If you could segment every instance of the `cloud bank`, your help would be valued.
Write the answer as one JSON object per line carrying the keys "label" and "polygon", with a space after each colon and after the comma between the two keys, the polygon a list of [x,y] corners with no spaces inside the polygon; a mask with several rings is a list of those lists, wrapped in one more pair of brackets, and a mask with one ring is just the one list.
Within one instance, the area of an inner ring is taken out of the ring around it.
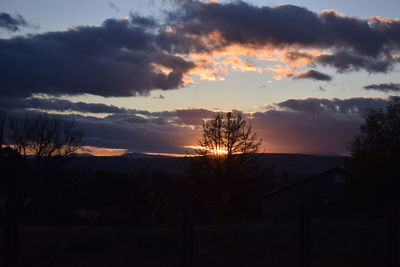
{"label": "cloud bank", "polygon": [[[72,115],[57,115],[69,119],[75,119],[78,128],[83,130],[84,134],[83,144],[87,146],[115,149],[125,149],[136,152],[185,154],[187,147],[197,144],[196,137],[200,137],[202,121],[216,114],[214,110],[200,109],[180,109],[171,111],[155,112],[122,108],[101,104],[91,104],[51,99],[31,99],[14,102],[14,107],[8,106],[10,119],[22,116],[27,112],[26,108],[51,112],[56,111],[74,111],[79,113]],[[363,118],[369,109],[385,108],[388,99],[368,98],[330,99],[307,98],[305,99],[291,99],[269,106],[265,112],[244,113],[244,118],[251,124],[258,135],[263,137],[263,146],[266,152],[325,154],[347,154],[347,144],[357,132]],[[104,113],[106,117],[93,117],[94,113]],[[0,101],[0,108],[3,108],[7,101]],[[241,112],[237,110],[232,112]]]}
{"label": "cloud bank", "polygon": [[[193,63],[188,61],[181,57],[170,54],[159,48],[155,40],[155,35],[144,26],[137,26],[128,20],[108,19],[99,27],[82,26],[61,32],[52,32],[24,37],[18,37],[6,40],[0,40],[0,71],[4,78],[0,86],[0,95],[7,96],[28,97],[35,93],[43,93],[53,95],[69,95],[90,94],[104,96],[129,96],[137,94],[145,94],[154,89],[173,89],[184,85],[183,75],[193,67]],[[135,16],[130,19],[135,20]]]}
{"label": "cloud bank", "polygon": [[3,29],[10,32],[14,32],[19,31],[21,27],[24,27],[29,26],[29,25],[25,19],[20,15],[18,14],[14,16],[11,15],[7,13],[1,12],[0,13],[0,30]]}
{"label": "cloud bank", "polygon": [[[328,10],[317,13],[301,7],[291,5],[257,7],[241,1],[228,3],[185,1],[178,1],[178,7],[161,20],[132,13],[128,19],[107,19],[99,26],[80,26],[62,31],[16,37],[9,39],[0,39],[0,70],[3,78],[0,87],[0,96],[15,97],[29,97],[38,92],[54,96],[89,94],[107,97],[118,96],[146,95],[153,89],[171,90],[182,87],[194,81],[190,76],[198,75],[201,79],[222,80],[229,71],[253,71],[257,72],[272,71],[281,76],[329,81],[333,76],[324,74],[314,68],[325,65],[340,73],[365,70],[370,73],[388,73],[400,59],[400,20],[376,17],[365,20],[340,14],[336,11]],[[5,13],[0,13],[0,27],[14,32],[28,23],[20,16],[13,17]],[[264,66],[260,62],[280,61],[280,64]],[[308,71],[300,70],[303,67],[313,67]]]}
{"label": "cloud bank", "polygon": [[304,72],[301,72],[295,75],[294,78],[297,79],[312,79],[322,81],[329,81],[333,78],[331,76],[320,72],[312,69]]}
{"label": "cloud bank", "polygon": [[362,87],[366,90],[373,90],[382,91],[387,93],[391,91],[394,92],[399,92],[400,90],[400,84],[398,83],[384,83],[380,84],[373,84]]}

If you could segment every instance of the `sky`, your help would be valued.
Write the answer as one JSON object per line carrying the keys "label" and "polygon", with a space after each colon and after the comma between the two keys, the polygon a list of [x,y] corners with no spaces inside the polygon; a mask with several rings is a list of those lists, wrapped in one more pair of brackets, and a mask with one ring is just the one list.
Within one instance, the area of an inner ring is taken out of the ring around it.
{"label": "sky", "polygon": [[132,152],[184,155],[197,141],[202,121],[220,112],[232,111],[241,112],[263,141],[263,151],[273,153],[348,154],[348,144],[356,135],[368,109],[384,108],[391,96],[398,95],[400,88],[399,66],[400,52],[400,2],[396,0],[376,1],[345,0],[260,1],[116,0],[112,1],[92,0],[39,0],[35,1],[3,0],[0,4],[0,68],[2,79],[0,86],[0,109],[7,109],[10,119],[39,111],[51,113],[73,120],[84,133],[83,144],[86,152],[98,155],[110,155]]}

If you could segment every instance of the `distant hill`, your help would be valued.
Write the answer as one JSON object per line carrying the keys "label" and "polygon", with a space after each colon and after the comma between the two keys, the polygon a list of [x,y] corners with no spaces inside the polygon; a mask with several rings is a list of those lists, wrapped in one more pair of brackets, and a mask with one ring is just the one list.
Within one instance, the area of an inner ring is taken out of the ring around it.
{"label": "distant hill", "polygon": [[139,153],[126,153],[122,155],[119,157],[128,158],[170,158],[169,156],[159,155],[155,155]]}
{"label": "distant hill", "polygon": [[69,156],[74,157],[79,157],[77,158],[86,157],[93,157],[95,156],[89,153],[73,153]]}
{"label": "distant hill", "polygon": [[[67,169],[76,170],[96,171],[96,170],[117,172],[122,173],[130,173],[140,171],[153,171],[162,170],[174,173],[184,173],[186,163],[189,159],[185,158],[151,155],[136,153],[129,153],[121,156],[113,157],[76,157],[70,160],[67,164]],[[291,181],[296,181],[331,168],[344,165],[344,157],[340,156],[326,156],[314,155],[292,154],[258,154],[256,160],[263,164],[274,166],[274,171],[277,183],[280,183],[281,178],[284,176]]]}
{"label": "distant hill", "polygon": [[107,157],[93,157],[73,158],[66,163],[66,168],[70,170],[97,171],[110,171],[120,173],[130,173],[140,171],[153,171],[162,170],[174,173],[183,173],[184,169],[184,162],[183,158],[169,157],[138,157],[112,156]]}

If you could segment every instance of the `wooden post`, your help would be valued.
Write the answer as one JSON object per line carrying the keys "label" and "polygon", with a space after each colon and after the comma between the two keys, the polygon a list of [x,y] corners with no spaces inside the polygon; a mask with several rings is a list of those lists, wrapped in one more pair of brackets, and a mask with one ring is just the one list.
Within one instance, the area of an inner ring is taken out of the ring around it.
{"label": "wooden post", "polygon": [[4,267],[13,267],[17,266],[18,239],[19,226],[18,205],[16,197],[13,191],[10,195],[6,196],[5,207],[4,229],[4,233],[3,238],[4,248],[3,252],[4,252],[3,258],[4,262]]}
{"label": "wooden post", "polygon": [[311,212],[311,207],[310,203],[305,202],[299,204],[299,210],[298,227],[299,241],[298,246],[299,259],[298,257],[299,263],[299,267],[309,267],[310,265],[311,251],[310,234]]}
{"label": "wooden post", "polygon": [[387,238],[388,244],[387,265],[389,267],[397,267],[398,261],[398,222],[399,202],[397,201],[392,201],[389,208],[389,211],[387,223]]}
{"label": "wooden post", "polygon": [[4,218],[4,222],[3,250],[4,254],[3,259],[3,266],[8,267],[16,267],[18,258],[18,241],[19,231],[20,213],[22,205],[22,191],[21,187],[26,175],[24,170],[26,166],[24,164],[25,162],[21,160],[21,156],[14,150],[10,148],[0,149],[0,168],[4,177],[5,197]]}
{"label": "wooden post", "polygon": [[192,267],[193,253],[193,224],[191,210],[188,202],[187,201],[183,201],[182,206],[182,226],[181,224],[182,230],[181,228],[182,234],[182,267]]}

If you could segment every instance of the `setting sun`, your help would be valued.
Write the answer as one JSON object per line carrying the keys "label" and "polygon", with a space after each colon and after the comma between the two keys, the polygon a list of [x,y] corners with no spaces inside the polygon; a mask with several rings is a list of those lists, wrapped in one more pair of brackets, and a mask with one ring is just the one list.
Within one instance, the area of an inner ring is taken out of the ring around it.
{"label": "setting sun", "polygon": [[227,153],[229,152],[225,149],[221,147],[222,148],[211,149],[202,147],[202,146],[197,145],[194,145],[190,146],[185,146],[185,147],[190,149],[191,150],[201,150],[205,152],[207,152],[207,154],[213,154],[211,155],[221,156],[229,154]]}
{"label": "setting sun", "polygon": [[228,153],[229,152],[225,149],[220,148],[222,149],[218,149],[210,150],[215,154],[220,156],[224,155],[227,155]]}

